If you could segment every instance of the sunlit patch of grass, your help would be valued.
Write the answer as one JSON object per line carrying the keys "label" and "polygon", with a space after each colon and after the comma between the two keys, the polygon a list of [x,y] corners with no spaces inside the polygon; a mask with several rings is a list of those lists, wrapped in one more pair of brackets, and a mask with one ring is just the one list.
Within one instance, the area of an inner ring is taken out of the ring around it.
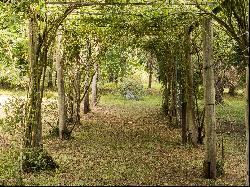
{"label": "sunlit patch of grass", "polygon": [[159,95],[147,95],[143,97],[139,100],[128,100],[123,98],[123,97],[119,95],[105,94],[107,95],[102,95],[100,99],[100,104],[102,105],[106,105],[110,106],[111,105],[115,105],[120,106],[118,105],[127,106],[150,106],[154,107],[156,106],[160,106],[162,102],[162,97]]}
{"label": "sunlit patch of grass", "polygon": [[216,111],[219,118],[224,120],[226,121],[230,121],[238,123],[244,123],[245,107],[245,102],[243,97],[230,97],[228,96],[224,99],[224,103],[222,104],[218,104],[216,107]]}
{"label": "sunlit patch of grass", "polygon": [[[215,109],[216,111],[217,118],[222,120],[223,121],[229,121],[235,123],[244,123],[245,113],[245,108],[246,102],[244,97],[240,95],[233,97],[226,95],[224,95],[224,103],[220,104],[217,104]],[[198,103],[200,109],[202,109],[204,106],[204,102],[203,100],[199,100]]]}
{"label": "sunlit patch of grass", "polygon": [[[27,92],[25,90],[15,89],[4,89],[0,88],[0,96],[1,94],[4,95],[15,96],[19,96],[26,97],[27,96]],[[44,97],[48,99],[56,99],[58,94],[56,93],[58,92],[47,90],[45,90],[44,93]]]}
{"label": "sunlit patch of grass", "polygon": [[0,94],[4,95],[15,96],[26,96],[26,92],[23,90],[16,89],[18,90],[12,89],[4,89],[0,88]]}
{"label": "sunlit patch of grass", "polygon": [[58,95],[57,92],[53,91],[46,90],[44,93],[44,97],[48,99],[57,99]]}

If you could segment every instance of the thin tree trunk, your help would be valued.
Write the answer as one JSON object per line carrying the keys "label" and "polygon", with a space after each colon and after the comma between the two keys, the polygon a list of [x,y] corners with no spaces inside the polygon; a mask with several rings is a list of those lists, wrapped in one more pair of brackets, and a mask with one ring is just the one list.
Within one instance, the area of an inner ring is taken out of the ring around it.
{"label": "thin tree trunk", "polygon": [[92,80],[92,107],[95,107],[97,104],[97,89],[98,73],[98,65],[96,62],[94,65],[95,73]]}
{"label": "thin tree trunk", "polygon": [[62,33],[60,32],[58,32],[57,43],[57,54],[56,58],[57,72],[57,78],[58,96],[58,106],[59,124],[59,138],[61,139],[65,139],[66,125],[66,117],[65,98],[64,79],[63,71],[64,65],[63,59],[62,40]]}
{"label": "thin tree trunk", "polygon": [[214,81],[213,58],[213,54],[212,43],[213,35],[212,26],[212,22],[211,18],[204,18],[203,23],[203,44],[204,62],[203,66],[204,72],[204,95],[205,113],[205,117],[204,121],[205,125],[205,150],[204,171],[205,177],[211,179],[215,179],[216,177],[216,129],[215,106],[215,90]]}
{"label": "thin tree trunk", "polygon": [[88,50],[87,55],[86,66],[86,70],[85,81],[84,88],[85,92],[87,90],[86,94],[83,101],[83,111],[85,115],[86,113],[90,112],[89,94],[89,78],[90,62],[92,58],[92,52],[91,48],[92,48],[90,39],[88,38],[86,43],[87,47],[87,52]]}
{"label": "thin tree trunk", "polygon": [[249,64],[246,69],[246,103],[245,116],[246,132],[247,143],[246,148],[246,159],[247,175],[247,186],[249,186]]}
{"label": "thin tree trunk", "polygon": [[187,119],[187,125],[190,139],[191,143],[195,146],[197,146],[197,128],[195,122],[194,103],[194,99],[193,80],[193,66],[191,58],[191,31],[187,30],[185,36],[185,48],[187,73],[187,87],[186,85],[187,93],[186,91],[187,97],[187,108],[186,112],[188,113],[186,115]]}
{"label": "thin tree trunk", "polygon": [[86,114],[91,111],[90,110],[89,96],[89,90],[88,90],[84,98],[84,111],[83,109],[84,114]]}
{"label": "thin tree trunk", "polygon": [[187,103],[185,102],[183,102],[182,105],[181,110],[182,108],[182,143],[185,144],[187,143],[187,133],[186,118],[186,107]]}
{"label": "thin tree trunk", "polygon": [[171,96],[172,94],[171,103],[171,112],[172,120],[172,124],[175,125],[177,124],[177,76],[176,72],[177,66],[175,59],[173,59],[172,70],[172,83]]}
{"label": "thin tree trunk", "polygon": [[217,79],[215,86],[215,93],[216,91],[215,96],[215,98],[216,104],[223,103],[223,97],[224,85],[224,81],[222,77],[220,75]]}
{"label": "thin tree trunk", "polygon": [[80,55],[80,51],[79,51],[76,57],[77,68],[76,71],[74,85],[75,98],[73,98],[74,102],[74,123],[79,124],[80,124],[80,103],[81,101],[80,96],[81,98],[80,93],[81,87],[80,83],[81,79],[81,70]]}
{"label": "thin tree trunk", "polygon": [[53,84],[52,75],[52,69],[50,68],[47,69],[48,73],[48,82],[47,87],[49,88],[53,88]]}
{"label": "thin tree trunk", "polygon": [[151,53],[148,61],[148,71],[149,75],[148,82],[148,89],[151,89],[152,85],[152,73],[153,75],[152,66],[152,58]]}
{"label": "thin tree trunk", "polygon": [[57,71],[55,71],[55,74],[54,85],[57,86]]}

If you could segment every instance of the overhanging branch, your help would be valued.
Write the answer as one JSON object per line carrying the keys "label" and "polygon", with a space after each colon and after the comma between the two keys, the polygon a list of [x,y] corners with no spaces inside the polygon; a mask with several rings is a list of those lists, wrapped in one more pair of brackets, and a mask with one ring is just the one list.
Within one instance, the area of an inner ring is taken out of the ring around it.
{"label": "overhanging branch", "polygon": [[56,1],[58,2],[46,2],[46,4],[55,5],[73,5],[88,6],[102,6],[115,5],[119,6],[126,5],[132,5],[136,6],[145,5],[151,5],[156,3],[150,2],[144,3],[140,2],[136,3],[108,3],[92,2],[62,2]]}

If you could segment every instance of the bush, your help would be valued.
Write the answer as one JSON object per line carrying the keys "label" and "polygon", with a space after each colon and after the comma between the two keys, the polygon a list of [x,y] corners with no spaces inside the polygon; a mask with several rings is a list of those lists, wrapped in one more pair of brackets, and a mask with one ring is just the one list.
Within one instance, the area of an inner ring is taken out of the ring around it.
{"label": "bush", "polygon": [[126,78],[128,79],[124,79],[123,82],[120,83],[118,87],[119,91],[120,94],[126,99],[133,100],[137,100],[141,99],[141,98],[144,94],[144,90],[142,82],[138,81],[139,80],[132,79]]}
{"label": "bush", "polygon": [[44,150],[30,150],[26,149],[23,153],[22,167],[23,171],[28,173],[30,172],[34,172],[44,170],[53,170],[60,167],[57,165],[59,164],[55,163],[55,162],[51,156]]}

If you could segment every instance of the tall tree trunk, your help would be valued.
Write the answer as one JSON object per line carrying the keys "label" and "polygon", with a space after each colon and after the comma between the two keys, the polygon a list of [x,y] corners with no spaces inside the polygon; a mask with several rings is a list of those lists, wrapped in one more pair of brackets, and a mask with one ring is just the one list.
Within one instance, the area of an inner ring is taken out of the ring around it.
{"label": "tall tree trunk", "polygon": [[187,92],[186,90],[187,98],[187,111],[186,109],[187,115],[186,113],[187,120],[188,134],[191,142],[195,147],[197,144],[197,136],[198,138],[197,132],[197,128],[195,122],[194,103],[194,99],[193,80],[193,66],[191,58],[191,32],[189,29],[186,31],[185,38],[185,52],[186,56],[185,58],[186,62],[187,74],[187,87],[186,85]]}
{"label": "tall tree trunk", "polygon": [[249,65],[247,65],[246,72],[246,103],[245,116],[246,132],[247,143],[246,148],[246,159],[247,175],[247,186],[249,186]]}
{"label": "tall tree trunk", "polygon": [[76,56],[76,65],[77,67],[75,76],[74,81],[74,92],[75,92],[73,100],[74,100],[74,123],[79,124],[80,124],[80,104],[81,100],[80,96],[81,84],[80,85],[81,81],[81,66],[80,51],[79,51]]}
{"label": "tall tree trunk", "polygon": [[97,104],[97,89],[98,73],[98,65],[96,62],[94,65],[95,73],[92,80],[92,107],[95,107]]}
{"label": "tall tree trunk", "polygon": [[28,92],[27,99],[25,114],[25,128],[24,141],[22,155],[22,165],[21,167],[23,171],[28,172],[36,170],[47,169],[55,169],[57,166],[51,157],[44,151],[42,141],[42,131],[41,110],[41,106],[43,95],[45,75],[47,62],[47,55],[48,49],[45,44],[43,47],[39,41],[39,31],[37,15],[36,10],[30,14],[29,27],[29,62],[30,60],[29,69],[29,88]]}
{"label": "tall tree trunk", "polygon": [[171,93],[171,97],[172,95],[171,102],[171,109],[172,123],[173,125],[177,125],[177,76],[176,72],[177,66],[175,59],[173,57],[172,70],[172,76]]}
{"label": "tall tree trunk", "polygon": [[29,21],[29,45],[30,77],[29,83],[28,100],[26,111],[26,126],[25,131],[24,144],[25,148],[29,148],[42,149],[42,131],[41,114],[41,110],[42,94],[43,90],[41,90],[41,78],[43,69],[41,66],[38,55],[38,35],[39,31],[37,19],[37,15],[38,14],[34,13],[33,14]]}
{"label": "tall tree trunk", "polygon": [[203,46],[204,62],[203,66],[204,72],[204,95],[205,113],[205,117],[204,121],[205,125],[205,152],[204,169],[204,173],[206,178],[215,179],[216,177],[216,129],[215,106],[215,90],[214,81],[213,58],[213,54],[212,43],[213,35],[212,26],[212,22],[211,18],[204,18],[203,23]]}
{"label": "tall tree trunk", "polygon": [[87,91],[85,97],[84,95],[83,104],[83,111],[85,115],[87,113],[90,112],[89,94],[89,82],[90,76],[89,78],[90,63],[92,59],[92,47],[91,43],[90,38],[87,38],[86,44],[87,48],[87,52],[86,69],[85,82],[84,87],[84,91],[88,90]]}
{"label": "tall tree trunk", "polygon": [[57,43],[57,53],[56,57],[57,73],[57,78],[58,96],[58,106],[59,124],[59,138],[61,139],[65,139],[66,127],[66,113],[65,102],[65,98],[64,79],[64,69],[63,71],[64,65],[63,58],[62,39],[62,32],[58,32]]}

